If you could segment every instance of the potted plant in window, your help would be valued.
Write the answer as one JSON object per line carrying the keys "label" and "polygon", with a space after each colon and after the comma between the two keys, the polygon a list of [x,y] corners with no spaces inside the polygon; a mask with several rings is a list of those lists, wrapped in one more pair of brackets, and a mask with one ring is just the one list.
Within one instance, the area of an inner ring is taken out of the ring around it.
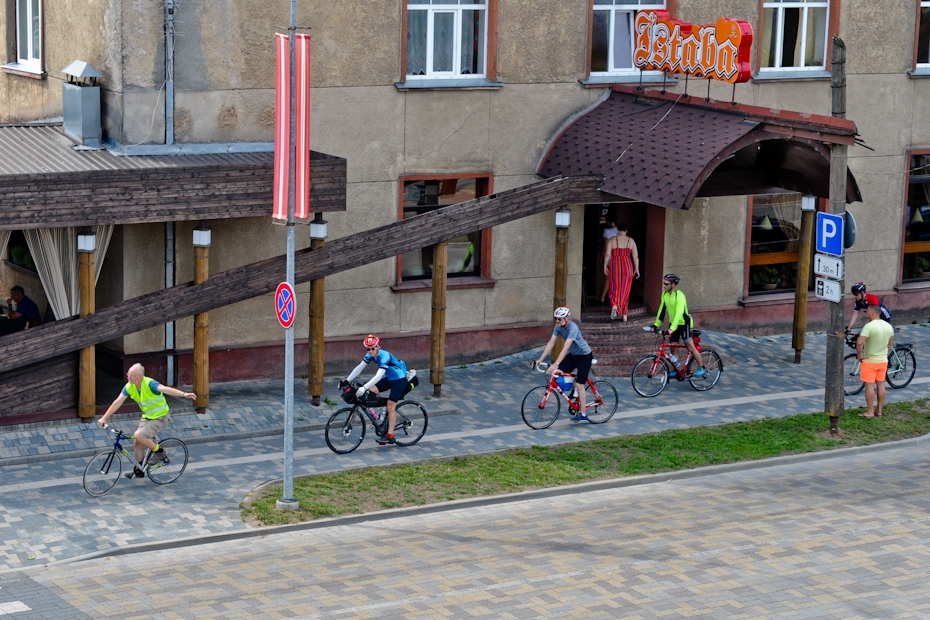
{"label": "potted plant in window", "polygon": [[922,256],[918,256],[915,265],[915,276],[922,278],[930,278],[930,260]]}
{"label": "potted plant in window", "polygon": [[751,283],[756,289],[769,290],[773,290],[777,288],[781,278],[778,268],[770,265],[764,265],[755,267],[751,277]]}

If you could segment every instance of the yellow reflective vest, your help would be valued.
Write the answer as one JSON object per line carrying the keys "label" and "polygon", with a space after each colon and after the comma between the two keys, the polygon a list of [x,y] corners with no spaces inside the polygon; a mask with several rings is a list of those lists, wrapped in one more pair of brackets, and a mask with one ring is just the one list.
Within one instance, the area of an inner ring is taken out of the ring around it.
{"label": "yellow reflective vest", "polygon": [[137,389],[134,384],[128,382],[125,388],[131,399],[138,403],[145,419],[157,419],[169,414],[169,407],[166,399],[163,394],[156,394],[150,389],[150,384],[153,380],[148,377],[142,377],[141,390]]}

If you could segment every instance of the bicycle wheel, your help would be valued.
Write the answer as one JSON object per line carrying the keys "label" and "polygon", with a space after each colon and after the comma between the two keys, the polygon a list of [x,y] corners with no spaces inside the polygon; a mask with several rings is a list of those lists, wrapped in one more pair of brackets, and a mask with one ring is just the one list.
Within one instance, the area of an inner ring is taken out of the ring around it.
{"label": "bicycle wheel", "polygon": [[689,375],[689,381],[692,387],[699,391],[705,391],[714,387],[719,381],[723,368],[723,364],[718,352],[711,350],[701,352],[706,372],[704,376],[698,377],[693,375],[692,368],[697,364],[693,358],[689,361],[687,370]]}
{"label": "bicycle wheel", "polygon": [[912,380],[916,371],[916,359],[912,350],[906,347],[898,345],[894,347],[894,351],[889,357],[889,363],[886,375],[886,380],[889,385],[894,388],[905,388]]}
{"label": "bicycle wheel", "polygon": [[614,414],[618,407],[619,400],[618,393],[614,386],[610,383],[602,380],[594,382],[594,387],[597,393],[600,398],[600,402],[597,402],[589,384],[585,384],[586,396],[586,414],[588,421],[595,424],[599,424],[607,422]]}
{"label": "bicycle wheel", "polygon": [[668,382],[669,372],[668,368],[663,360],[658,360],[655,354],[642,359],[635,365],[631,374],[631,380],[634,390],[640,395],[646,397],[653,397],[659,394],[666,386]]}
{"label": "bicycle wheel", "polygon": [[117,483],[122,471],[122,463],[120,454],[114,450],[100,451],[93,456],[85,469],[83,477],[83,485],[86,492],[90,495],[96,497],[102,496],[109,492]]}
{"label": "bicycle wheel", "polygon": [[864,383],[861,381],[859,371],[859,364],[856,353],[851,353],[844,357],[844,394],[848,396],[855,395],[861,392],[864,388]]}
{"label": "bicycle wheel", "polygon": [[189,455],[187,447],[181,440],[174,438],[169,438],[159,441],[160,448],[165,451],[165,459],[148,467],[148,476],[154,483],[162,485],[171,483],[178,479],[185,470],[188,463]]}
{"label": "bicycle wheel", "polygon": [[521,414],[524,421],[529,427],[538,430],[546,429],[553,424],[558,417],[560,410],[560,396],[554,390],[550,392],[548,386],[540,386],[529,391],[523,400],[521,407]]}
{"label": "bicycle wheel", "polygon": [[396,421],[394,435],[396,444],[402,446],[411,446],[417,443],[425,434],[428,424],[428,415],[426,409],[419,403],[415,401],[402,401],[396,405]]}
{"label": "bicycle wheel", "polygon": [[325,437],[327,445],[337,454],[347,454],[356,449],[364,439],[366,427],[365,421],[360,411],[355,406],[337,410],[328,420],[325,429]]}

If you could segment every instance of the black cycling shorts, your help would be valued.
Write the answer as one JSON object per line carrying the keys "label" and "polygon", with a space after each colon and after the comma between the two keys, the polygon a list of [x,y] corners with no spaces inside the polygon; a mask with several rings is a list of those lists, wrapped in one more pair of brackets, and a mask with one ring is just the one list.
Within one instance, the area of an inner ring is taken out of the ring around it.
{"label": "black cycling shorts", "polygon": [[692,340],[691,327],[686,323],[685,323],[674,330],[670,337],[670,343],[678,343],[681,339],[685,342]]}
{"label": "black cycling shorts", "polygon": [[588,378],[593,359],[593,352],[585,355],[576,355],[568,354],[559,365],[558,370],[569,373],[577,369],[577,376],[575,380],[576,383],[585,384]]}
{"label": "black cycling shorts", "polygon": [[387,395],[388,400],[396,402],[400,401],[406,393],[408,384],[407,380],[403,377],[392,381],[384,377],[376,385],[379,392],[379,396],[384,397],[385,394],[389,389],[390,393],[388,397]]}

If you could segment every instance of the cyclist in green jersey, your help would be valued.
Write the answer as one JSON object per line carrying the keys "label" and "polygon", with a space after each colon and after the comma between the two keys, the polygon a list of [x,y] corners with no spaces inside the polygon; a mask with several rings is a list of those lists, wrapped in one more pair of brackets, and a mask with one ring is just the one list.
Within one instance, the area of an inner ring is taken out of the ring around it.
{"label": "cyclist in green jersey", "polygon": [[[693,326],[693,319],[688,312],[687,301],[684,293],[677,288],[681,278],[674,274],[666,274],[663,279],[663,292],[653,329],[658,330],[662,323],[665,313],[668,312],[670,342],[677,343],[683,340],[699,367],[694,373],[694,377],[703,377],[706,372],[701,354],[694,345],[691,333]],[[683,378],[685,369],[676,369],[677,376]]]}

